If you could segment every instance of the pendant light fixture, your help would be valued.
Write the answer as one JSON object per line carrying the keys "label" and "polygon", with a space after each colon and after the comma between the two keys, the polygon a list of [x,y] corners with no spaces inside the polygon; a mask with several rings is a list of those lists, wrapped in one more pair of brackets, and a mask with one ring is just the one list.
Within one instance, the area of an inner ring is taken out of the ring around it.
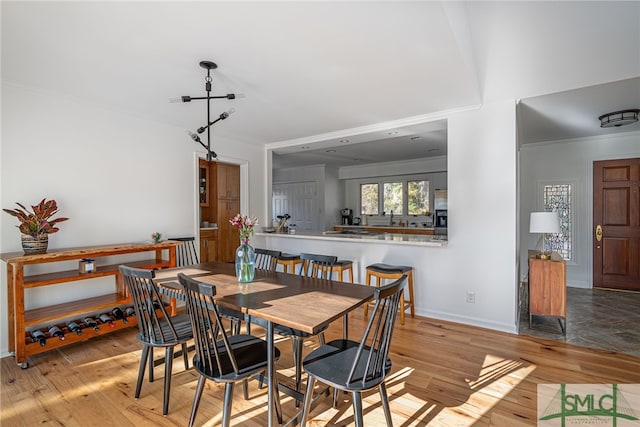
{"label": "pendant light fixture", "polygon": [[598,118],[601,122],[601,128],[618,127],[632,124],[638,122],[640,111],[639,109],[626,109],[628,110],[623,110],[609,113],[602,115]]}
{"label": "pendant light fixture", "polygon": [[[210,61],[201,61],[199,65],[203,68],[207,70],[207,75],[205,79],[205,89],[207,96],[200,97],[184,96],[177,98],[171,98],[168,102],[190,102],[193,100],[207,100],[207,124],[197,129],[196,133],[189,131],[187,133],[193,141],[197,142],[207,150],[207,161],[211,161],[218,156],[211,148],[211,126],[219,121],[224,120],[235,111],[233,108],[220,114],[215,120],[211,121],[210,104],[211,99],[232,99],[243,98],[244,94],[236,94],[232,93],[219,96],[211,96],[212,84],[211,70],[216,69],[218,65]],[[207,133],[207,144],[205,145],[200,139],[199,134],[203,133],[206,129]]]}

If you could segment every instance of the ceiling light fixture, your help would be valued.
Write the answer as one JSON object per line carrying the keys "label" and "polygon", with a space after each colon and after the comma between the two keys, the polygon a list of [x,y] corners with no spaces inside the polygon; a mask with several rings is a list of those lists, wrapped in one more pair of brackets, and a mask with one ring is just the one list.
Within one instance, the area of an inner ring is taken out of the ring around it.
{"label": "ceiling light fixture", "polygon": [[[170,103],[181,102],[185,103],[194,100],[207,100],[207,124],[197,129],[197,134],[187,130],[187,134],[196,142],[203,146],[207,151],[207,162],[217,158],[217,154],[211,150],[211,132],[210,127],[219,121],[224,120],[235,111],[233,108],[219,115],[217,119],[211,121],[210,108],[210,101],[213,99],[232,99],[243,98],[244,94],[229,94],[218,96],[211,96],[212,84],[212,79],[210,74],[211,70],[218,68],[216,63],[209,61],[202,61],[198,64],[203,68],[207,70],[207,75],[205,79],[205,88],[207,96],[200,97],[182,96],[178,98],[169,98]],[[207,145],[203,143],[198,135],[207,130]]]}
{"label": "ceiling light fixture", "polygon": [[628,109],[605,114],[598,118],[601,122],[601,128],[618,127],[627,125],[632,124],[637,122],[639,117],[640,111],[639,109]]}
{"label": "ceiling light fixture", "polygon": [[327,153],[334,153],[337,151],[333,149],[329,149],[329,150],[324,151]]}
{"label": "ceiling light fixture", "polygon": [[341,143],[349,143],[349,140],[347,139],[342,139],[338,141]]}
{"label": "ceiling light fixture", "polygon": [[410,137],[410,139],[411,141],[415,141],[421,139],[421,136],[414,136]]}

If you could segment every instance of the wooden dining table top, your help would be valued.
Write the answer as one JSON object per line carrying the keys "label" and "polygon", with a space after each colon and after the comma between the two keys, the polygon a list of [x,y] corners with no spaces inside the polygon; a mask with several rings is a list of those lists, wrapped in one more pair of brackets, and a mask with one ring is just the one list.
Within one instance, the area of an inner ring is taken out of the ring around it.
{"label": "wooden dining table top", "polygon": [[234,264],[211,262],[156,271],[155,281],[159,286],[173,289],[179,292],[183,289],[177,280],[177,274],[181,272],[199,281],[216,286],[216,302],[223,306],[285,326],[297,329],[312,334],[317,334],[326,326],[372,298],[375,288],[361,285],[256,269],[254,281],[244,284],[239,283],[236,276]]}

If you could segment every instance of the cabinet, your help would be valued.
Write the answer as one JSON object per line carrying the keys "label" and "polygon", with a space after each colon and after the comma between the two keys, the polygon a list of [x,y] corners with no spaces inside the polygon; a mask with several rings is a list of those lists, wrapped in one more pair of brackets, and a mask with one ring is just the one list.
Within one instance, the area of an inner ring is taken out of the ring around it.
{"label": "cabinet", "polygon": [[551,259],[545,260],[536,258],[537,251],[529,251],[529,324],[531,325],[532,316],[536,315],[541,316],[549,316],[558,318],[562,332],[566,334],[566,264],[563,258],[555,252],[551,254]]}
{"label": "cabinet", "polygon": [[217,183],[217,199],[239,199],[240,193],[240,170],[238,165],[227,164],[218,162],[216,175]]}
{"label": "cabinet", "polygon": [[198,187],[199,195],[199,203],[201,207],[208,207],[210,198],[210,175],[209,162],[203,159],[199,159]]}
{"label": "cabinet", "polygon": [[[152,244],[127,244],[50,250],[44,254],[26,255],[21,252],[0,254],[0,259],[6,263],[7,272],[8,300],[9,350],[14,353],[16,362],[23,367],[27,366],[26,357],[66,345],[85,340],[127,327],[136,325],[135,318],[130,318],[127,324],[117,319],[111,327],[101,327],[98,331],[88,328],[83,329],[82,336],[66,331],[64,341],[48,338],[45,347],[27,337],[32,329],[57,325],[63,325],[65,319],[77,319],[102,310],[109,311],[115,307],[130,304],[131,299],[117,267],[122,263],[110,265],[101,265],[101,258],[119,255],[146,252],[153,252],[155,256],[151,259],[125,263],[130,266],[141,268],[155,268],[174,267],[176,263],[176,246],[182,242],[168,241]],[[25,289],[78,281],[81,285],[83,280],[112,275],[115,279],[115,292],[108,294],[29,310],[25,310]],[[24,270],[33,265],[79,260],[84,258],[93,258],[97,266],[96,271],[89,273],[80,273],[78,269],[41,274],[26,275]],[[163,252],[168,252],[168,259],[163,259]]]}
{"label": "cabinet", "polygon": [[201,262],[211,262],[217,260],[217,230],[201,230],[200,235],[200,248]]}
{"label": "cabinet", "polygon": [[229,219],[240,212],[240,167],[236,165],[221,163],[216,164],[216,187],[217,207],[218,241],[217,260],[223,262],[235,262],[235,250],[239,245],[239,235],[238,230],[229,223]]}
{"label": "cabinet", "polygon": [[238,230],[229,223],[229,219],[236,215],[240,211],[239,200],[235,199],[218,199],[218,261],[225,262],[235,262],[235,250],[239,245],[240,243]]}

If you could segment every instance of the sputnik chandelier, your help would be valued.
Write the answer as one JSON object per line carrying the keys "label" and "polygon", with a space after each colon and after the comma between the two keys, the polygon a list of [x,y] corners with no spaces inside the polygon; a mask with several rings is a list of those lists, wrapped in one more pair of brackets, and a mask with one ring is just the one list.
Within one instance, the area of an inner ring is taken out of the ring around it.
{"label": "sputnik chandelier", "polygon": [[[220,114],[215,120],[211,121],[210,104],[211,99],[230,99],[243,98],[244,94],[229,94],[218,96],[211,96],[212,84],[211,70],[216,69],[218,65],[210,61],[201,61],[199,65],[203,68],[207,70],[207,75],[205,79],[205,88],[207,96],[198,97],[182,96],[179,98],[171,98],[169,102],[181,102],[185,103],[194,100],[207,100],[207,124],[197,129],[196,133],[187,131],[192,140],[198,143],[207,150],[207,161],[211,161],[218,156],[211,148],[211,126],[220,121],[225,119],[235,111],[233,108]],[[206,130],[207,132],[207,144],[205,145],[200,139],[199,134],[201,134]]]}

